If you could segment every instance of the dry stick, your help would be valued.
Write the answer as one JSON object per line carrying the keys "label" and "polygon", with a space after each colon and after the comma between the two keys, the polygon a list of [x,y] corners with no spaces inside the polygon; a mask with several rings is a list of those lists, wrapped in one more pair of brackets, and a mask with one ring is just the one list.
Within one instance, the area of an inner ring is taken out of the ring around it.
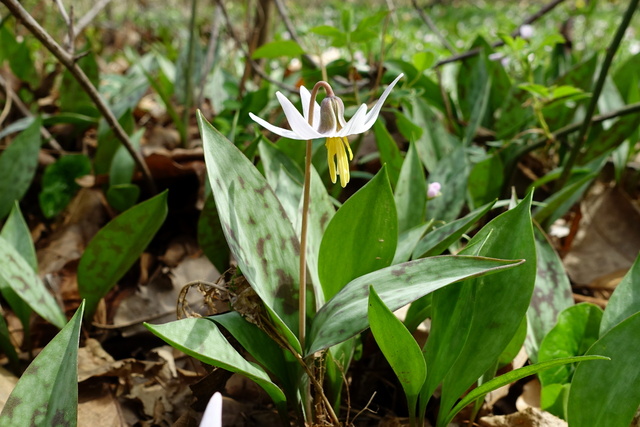
{"label": "dry stick", "polygon": [[76,36],[83,31],[85,27],[89,25],[95,18],[112,0],[100,0],[93,5],[92,9],[88,11],[85,15],[81,17],[75,25],[75,34]]}
{"label": "dry stick", "polygon": [[[562,3],[565,0],[554,0],[544,6],[533,14],[524,19],[522,23],[510,34],[513,38],[518,35],[522,26],[530,24],[536,21]],[[472,57],[480,53],[482,49],[476,48],[470,50],[457,55],[454,55],[439,61],[433,67],[439,67],[446,64]],[[499,47],[505,45],[504,41],[501,40],[493,43],[491,47]]]}
{"label": "dry stick", "polygon": [[439,30],[429,15],[427,15],[421,7],[419,7],[416,0],[412,0],[412,5],[418,12],[422,19],[425,23],[436,36],[447,50],[449,50],[453,55],[456,51],[443,34]]}
{"label": "dry stick", "polygon": [[[290,20],[284,5],[283,6],[282,0],[274,0],[275,5],[282,20],[288,32],[291,37],[298,45],[302,47],[301,41],[295,29]],[[313,58],[305,52],[302,56],[311,64],[316,68],[318,68],[317,64]]]}
{"label": "dry stick", "polygon": [[[7,96],[19,110],[23,116],[28,117],[32,117],[34,116],[18,96],[11,88],[5,80],[0,76],[0,86],[4,89]],[[45,127],[41,127],[40,132],[44,138],[53,149],[61,153],[64,153],[64,150],[61,146],[57,141]]]}
{"label": "dry stick", "polygon": [[629,5],[612,41],[607,50],[607,52],[599,73],[587,110],[576,140],[572,147],[569,157],[556,184],[556,190],[561,189],[568,179],[574,164],[580,152],[586,141],[591,124],[591,120],[597,107],[597,102],[604,86],[609,69],[623,37],[635,11],[638,5],[639,0],[630,0]]}
{"label": "dry stick", "polygon": [[[223,0],[217,0],[216,3],[220,6],[228,32],[236,44],[238,48],[243,54],[249,62],[255,72],[262,78],[284,90],[289,92],[298,93],[298,89],[293,86],[285,84],[278,80],[272,78],[264,72],[258,63],[251,58],[247,50],[243,46],[241,42],[233,30],[233,26],[225,8]],[[6,0],[0,0],[1,2]]]}
{"label": "dry stick", "polygon": [[136,164],[141,170],[150,192],[153,194],[158,193],[150,171],[140,153],[137,152],[130,141],[128,136],[98,92],[82,69],[75,63],[75,58],[63,49],[35,20],[22,6],[17,0],[0,0],[10,11],[16,18],[20,20],[27,29],[65,66],[91,99],[104,117],[111,129],[133,158]]}

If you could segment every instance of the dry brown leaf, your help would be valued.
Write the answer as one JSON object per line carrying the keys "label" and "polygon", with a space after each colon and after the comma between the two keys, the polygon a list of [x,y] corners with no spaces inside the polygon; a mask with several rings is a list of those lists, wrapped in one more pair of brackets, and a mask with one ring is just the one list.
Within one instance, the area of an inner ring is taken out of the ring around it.
{"label": "dry brown leaf", "polygon": [[566,427],[569,425],[565,421],[560,419],[549,413],[536,408],[530,407],[521,412],[517,412],[509,415],[490,416],[486,416],[479,419],[478,424],[481,427]]}

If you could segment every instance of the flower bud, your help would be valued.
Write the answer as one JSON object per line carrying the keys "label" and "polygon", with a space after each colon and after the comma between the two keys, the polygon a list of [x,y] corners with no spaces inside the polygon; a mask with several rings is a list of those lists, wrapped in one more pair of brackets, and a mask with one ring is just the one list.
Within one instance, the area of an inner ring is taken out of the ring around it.
{"label": "flower bud", "polygon": [[346,124],[344,117],[344,105],[342,100],[336,96],[328,96],[323,99],[320,108],[320,123],[318,128],[318,132],[323,134],[338,131],[343,128]]}

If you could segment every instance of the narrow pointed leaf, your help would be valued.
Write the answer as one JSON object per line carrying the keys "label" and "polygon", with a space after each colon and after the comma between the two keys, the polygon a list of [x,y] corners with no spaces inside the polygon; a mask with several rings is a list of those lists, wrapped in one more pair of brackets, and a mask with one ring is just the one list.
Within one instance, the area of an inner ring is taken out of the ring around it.
{"label": "narrow pointed leaf", "polygon": [[79,338],[84,308],[84,301],[69,322],[39,354],[24,372],[8,399],[0,415],[0,425],[13,427],[77,425],[78,385],[78,373],[77,367]]}
{"label": "narrow pointed leaf", "polygon": [[28,189],[35,174],[38,161],[38,154],[41,145],[40,128],[42,124],[41,119],[36,119],[23,131],[19,134],[0,156],[0,169],[3,177],[0,181],[0,219],[3,219],[11,210],[16,200],[21,200]]}
{"label": "narrow pointed leaf", "polygon": [[553,367],[573,363],[592,361],[599,361],[593,363],[606,363],[609,359],[608,357],[597,355],[591,356],[582,356],[556,359],[543,362],[517,369],[488,381],[470,392],[450,411],[443,425],[448,425],[451,420],[465,407],[481,396],[506,385],[511,384],[521,379]]}
{"label": "narrow pointed leaf", "polygon": [[34,270],[7,240],[0,236],[0,282],[3,282],[3,287],[7,285],[37,313],[45,319],[59,328],[65,327],[66,319],[65,315]]}
{"label": "narrow pointed leaf", "polygon": [[280,388],[272,382],[264,370],[257,365],[248,361],[229,344],[213,321],[203,318],[189,318],[160,325],[144,324],[150,331],[177,349],[205,363],[233,372],[240,373],[255,382],[264,389],[273,400],[276,406],[281,410],[285,407],[286,401],[284,394]]}
{"label": "narrow pointed leaf", "polygon": [[416,148],[414,143],[409,145],[406,157],[402,165],[394,196],[398,215],[398,228],[399,234],[424,222],[425,218],[427,198],[427,186],[423,167],[417,154]]}
{"label": "narrow pointed leaf", "polygon": [[386,165],[388,172],[391,185],[395,188],[398,182],[403,162],[401,154],[397,144],[381,120],[378,120],[374,123],[373,128],[377,147],[380,154],[380,160],[383,165]]}
{"label": "narrow pointed leaf", "polygon": [[568,410],[568,421],[572,427],[590,427],[594,426],[625,427],[629,426],[640,404],[640,364],[637,363],[640,346],[640,312],[615,325],[588,350],[587,355],[598,354],[612,358],[610,362],[584,362],[579,364],[575,371],[569,395]]}
{"label": "narrow pointed leaf", "polygon": [[298,331],[299,243],[291,223],[275,194],[265,179],[248,159],[230,142],[203,118],[202,114],[198,112],[198,122],[203,141],[208,175],[222,227],[231,251],[238,263],[240,269],[252,287],[270,311],[281,333],[288,336],[293,346],[299,349],[299,343],[294,340],[292,331]]}
{"label": "narrow pointed leaf", "polygon": [[374,285],[385,304],[393,311],[435,290],[464,279],[497,272],[521,264],[522,260],[503,260],[479,257],[457,256],[442,256],[413,261],[385,268],[355,279],[348,284],[319,310],[312,322],[309,338],[309,348],[306,353],[308,355],[346,340],[367,328],[367,302],[369,285]]}
{"label": "narrow pointed leaf", "polygon": [[328,225],[320,246],[318,262],[318,274],[327,300],[331,298],[350,281],[363,275],[390,265],[395,253],[398,235],[395,204],[384,166],[374,178],[343,204]]}
{"label": "narrow pointed leaf", "polygon": [[88,318],[92,316],[99,302],[127,271],[132,266],[148,245],[166,218],[168,193],[166,191],[129,209],[118,216],[111,221],[97,233],[89,243],[79,262],[77,275],[78,281],[78,286],[81,296],[87,300],[87,312]]}
{"label": "narrow pointed leaf", "polygon": [[622,280],[617,286],[610,298],[605,311],[604,312],[600,326],[600,336],[606,334],[609,330],[622,321],[640,311],[640,253],[634,263]]}
{"label": "narrow pointed leaf", "polygon": [[412,419],[415,415],[417,398],[426,376],[426,364],[419,346],[411,334],[399,319],[393,314],[376,293],[374,287],[369,286],[368,318],[371,331],[380,349],[402,385],[406,396],[409,408],[409,414]]}

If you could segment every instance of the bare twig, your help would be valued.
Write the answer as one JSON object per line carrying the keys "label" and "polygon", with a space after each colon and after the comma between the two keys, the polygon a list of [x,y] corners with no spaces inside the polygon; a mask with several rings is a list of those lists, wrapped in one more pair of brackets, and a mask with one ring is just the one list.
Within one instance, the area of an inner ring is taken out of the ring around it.
{"label": "bare twig", "polygon": [[133,158],[136,164],[141,170],[151,193],[156,194],[156,187],[151,174],[144,160],[139,152],[135,149],[128,136],[120,124],[95,87],[84,72],[77,64],[74,57],[64,50],[38,23],[23,7],[17,0],[0,0],[16,18],[20,20],[23,24],[43,45],[48,50],[64,65],[92,100],[105,119],[117,138],[119,139]]}
{"label": "bare twig", "polygon": [[[297,88],[293,86],[285,84],[278,80],[272,78],[262,69],[258,63],[251,58],[248,52],[244,47],[235,33],[234,29],[225,7],[223,1],[217,0],[217,4],[220,6],[228,32],[253,69],[260,77],[266,80],[284,90],[295,93],[299,92]],[[6,0],[0,0],[1,2]]]}
{"label": "bare twig", "polygon": [[[298,45],[302,47],[303,45],[295,29],[290,20],[282,0],[274,0],[275,5],[282,20],[286,27],[288,32],[291,37]],[[316,68],[319,68],[315,61],[311,56],[307,54],[305,49],[305,53],[303,53],[303,57],[311,64]]]}
{"label": "bare twig", "polygon": [[[520,33],[520,29],[523,25],[527,25],[533,23],[552,10],[565,0],[553,0],[545,5],[536,12],[523,20],[522,24],[517,27],[511,34],[512,38],[516,36]],[[436,68],[446,64],[465,59],[476,55],[480,53],[481,49],[475,48],[456,55],[454,55],[439,61],[434,66]],[[495,48],[502,46],[506,43],[501,40],[493,43],[491,46]]]}
{"label": "bare twig", "polygon": [[[0,87],[2,87],[7,95],[7,98],[12,101],[20,112],[26,117],[32,117],[34,116],[18,96],[11,88],[4,79],[0,75]],[[61,153],[64,153],[64,150],[54,137],[50,133],[45,127],[41,127],[41,134],[47,143],[55,150]],[[2,121],[0,119],[0,124]]]}
{"label": "bare twig", "polygon": [[427,15],[421,7],[417,4],[417,0],[412,0],[412,5],[418,12],[420,16],[425,23],[441,42],[443,46],[453,54],[457,53],[456,52],[455,48],[451,45],[447,39],[439,30],[429,15]]}
{"label": "bare twig", "polygon": [[0,114],[0,127],[2,124],[9,114],[11,109],[13,97],[11,95],[10,97],[8,93],[6,95],[5,104],[1,113]]}
{"label": "bare twig", "polygon": [[81,17],[75,25],[75,35],[80,34],[95,18],[112,0],[98,0],[93,6],[86,14]]}
{"label": "bare twig", "polygon": [[556,183],[556,190],[560,190],[569,177],[574,164],[579,154],[587,139],[588,133],[592,123],[592,118],[596,110],[599,97],[604,87],[605,82],[609,69],[634,13],[638,5],[639,0],[630,0],[629,5],[615,34],[613,39],[606,52],[607,52],[599,73],[584,119],[579,129],[579,133],[561,173],[560,177]]}
{"label": "bare twig", "polygon": [[67,35],[64,43],[69,54],[73,55],[75,38],[74,32],[73,17],[73,5],[70,6],[70,11],[68,15],[67,12],[61,0],[54,0],[64,21],[67,26]]}

